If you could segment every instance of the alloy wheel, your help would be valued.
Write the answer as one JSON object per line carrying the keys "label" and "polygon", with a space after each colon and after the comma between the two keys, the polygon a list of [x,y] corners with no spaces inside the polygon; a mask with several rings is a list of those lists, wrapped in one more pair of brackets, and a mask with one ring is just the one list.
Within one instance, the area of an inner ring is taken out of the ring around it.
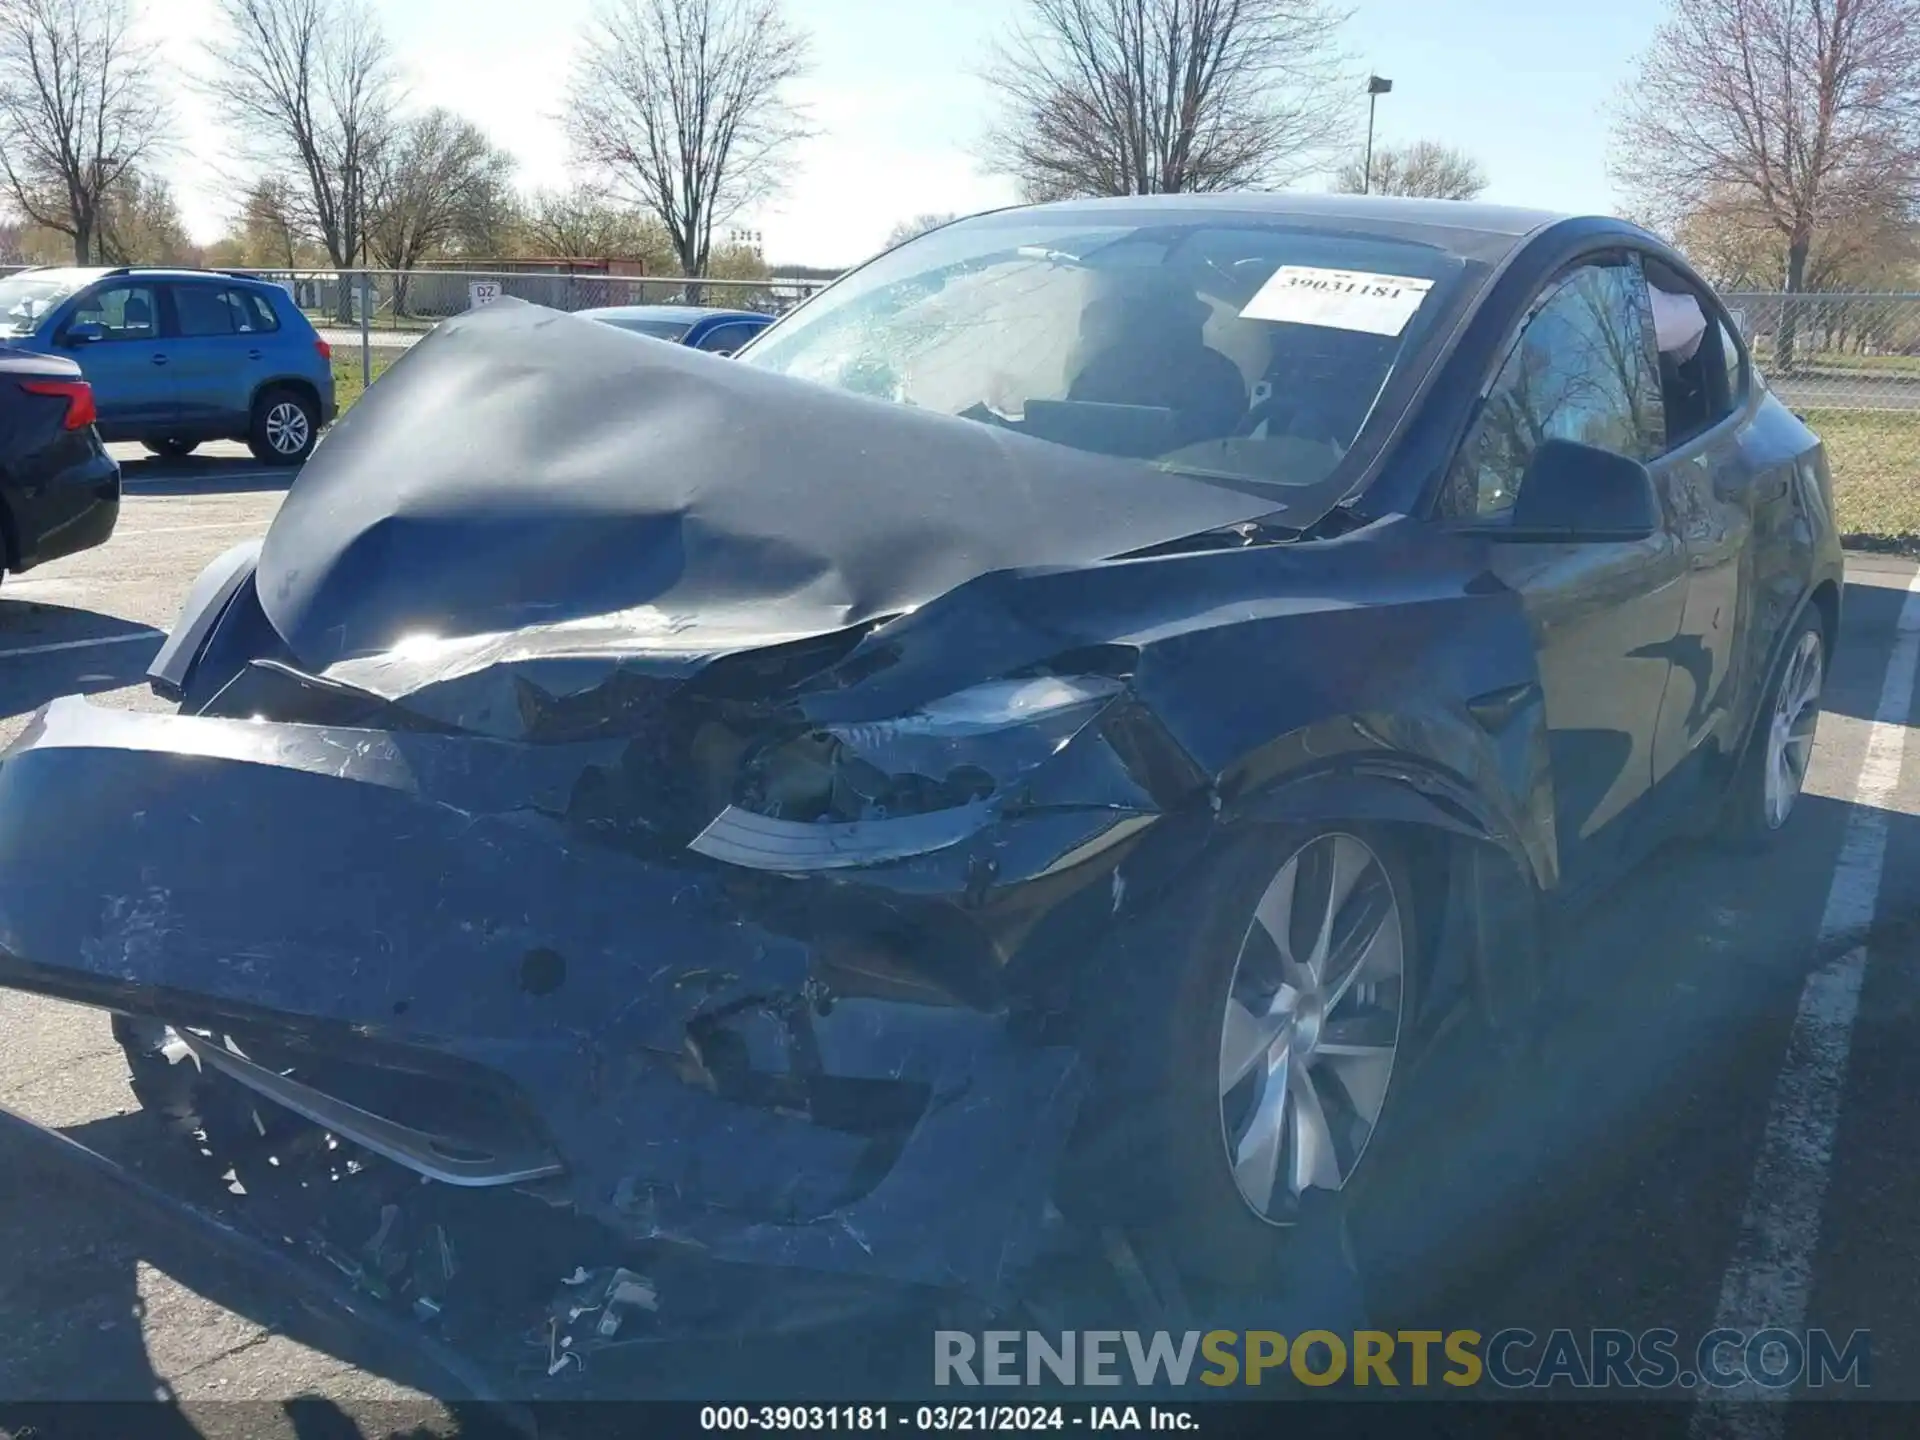
{"label": "alloy wheel", "polygon": [[1285,862],[1262,894],[1236,960],[1222,1024],[1218,1073],[1222,1137],[1235,1184],[1254,1215],[1271,1224],[1290,1224],[1300,1198],[1310,1188],[1341,1190],[1357,1168],[1384,1108],[1400,1038],[1406,947],[1399,899],[1380,857],[1358,837],[1334,832],[1311,839]]}
{"label": "alloy wheel", "polygon": [[271,407],[266,418],[266,433],[269,445],[279,454],[291,456],[299,454],[306,448],[311,432],[311,425],[305,410],[295,402],[283,401]]}
{"label": "alloy wheel", "polygon": [[1765,774],[1765,818],[1769,829],[1779,830],[1788,818],[1803,788],[1818,720],[1824,667],[1821,637],[1817,629],[1804,632],[1789,658],[1776,697],[1768,735]]}

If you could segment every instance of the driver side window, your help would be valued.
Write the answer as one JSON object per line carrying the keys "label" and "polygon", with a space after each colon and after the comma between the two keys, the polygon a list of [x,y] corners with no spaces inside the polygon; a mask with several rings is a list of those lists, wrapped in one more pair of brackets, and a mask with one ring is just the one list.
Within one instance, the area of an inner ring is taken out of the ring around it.
{"label": "driver side window", "polygon": [[157,335],[155,293],[151,287],[122,285],[98,289],[77,307],[70,324],[90,324],[102,326],[106,341],[151,340]]}
{"label": "driver side window", "polygon": [[1441,495],[1440,513],[1449,518],[1495,520],[1511,511],[1533,451],[1547,439],[1563,439],[1603,448],[1637,460],[1650,460],[1663,449],[1664,433],[1659,375],[1640,290],[1644,282],[1635,266],[1588,264],[1568,275],[1535,310],[1511,349],[1451,467]]}

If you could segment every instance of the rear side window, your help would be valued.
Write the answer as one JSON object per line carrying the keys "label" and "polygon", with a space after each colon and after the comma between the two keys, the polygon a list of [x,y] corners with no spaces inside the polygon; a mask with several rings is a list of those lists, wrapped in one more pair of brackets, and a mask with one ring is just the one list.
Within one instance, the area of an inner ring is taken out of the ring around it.
{"label": "rear side window", "polygon": [[279,319],[270,301],[258,292],[249,290],[229,290],[225,295],[234,316],[236,330],[242,333],[271,333],[280,329]]}
{"label": "rear side window", "polygon": [[1654,257],[1641,257],[1651,304],[1650,317],[1657,348],[1668,449],[1679,447],[1718,426],[1732,414],[1741,399],[1740,352],[1728,332],[1709,293]]}
{"label": "rear side window", "polygon": [[698,349],[709,352],[732,351],[743,345],[761,328],[748,322],[717,325],[700,340]]}
{"label": "rear side window", "polygon": [[172,286],[172,296],[179,335],[184,338],[229,336],[236,332],[232,314],[225,292],[206,285]]}

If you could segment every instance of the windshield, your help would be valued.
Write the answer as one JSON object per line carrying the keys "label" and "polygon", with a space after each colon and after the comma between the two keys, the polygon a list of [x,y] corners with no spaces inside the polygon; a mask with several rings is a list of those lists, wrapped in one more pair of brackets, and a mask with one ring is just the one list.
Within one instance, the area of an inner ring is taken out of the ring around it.
{"label": "windshield", "polygon": [[28,272],[0,280],[0,336],[19,337],[33,333],[47,314],[74,293],[91,278],[89,272],[70,270],[45,270]]}
{"label": "windshield", "polygon": [[1154,461],[1176,469],[1294,484],[1317,484],[1352,446],[1394,370],[1415,348],[1463,265],[1457,258],[1425,245],[1232,222],[1150,226],[1059,223],[1013,214],[944,228],[889,253],[847,278],[740,353],[743,362],[861,394],[969,418],[1084,450]]}
{"label": "windshield", "polygon": [[602,321],[623,330],[669,341],[678,341],[684,337],[690,327],[684,322],[616,317]]}

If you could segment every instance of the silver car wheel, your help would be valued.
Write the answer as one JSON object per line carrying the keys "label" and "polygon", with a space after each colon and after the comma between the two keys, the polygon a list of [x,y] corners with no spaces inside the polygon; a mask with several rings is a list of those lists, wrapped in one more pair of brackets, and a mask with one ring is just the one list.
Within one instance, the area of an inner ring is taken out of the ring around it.
{"label": "silver car wheel", "polygon": [[1767,740],[1764,817],[1770,831],[1782,828],[1803,788],[1820,711],[1820,699],[1824,675],[1824,658],[1820,632],[1811,628],[1803,634],[1787,662],[1776,697]]}
{"label": "silver car wheel", "polygon": [[296,402],[284,401],[274,405],[268,412],[265,426],[268,443],[276,453],[290,456],[299,454],[306,448],[311,434],[311,425],[305,410]]}
{"label": "silver car wheel", "polygon": [[1379,855],[1357,837],[1334,832],[1314,838],[1289,857],[1262,894],[1236,960],[1222,1023],[1218,1085],[1225,1157],[1243,1200],[1258,1218],[1272,1224],[1290,1224],[1299,1198],[1308,1188],[1342,1189],[1356,1170],[1384,1109],[1400,1037],[1406,947],[1399,898]]}

